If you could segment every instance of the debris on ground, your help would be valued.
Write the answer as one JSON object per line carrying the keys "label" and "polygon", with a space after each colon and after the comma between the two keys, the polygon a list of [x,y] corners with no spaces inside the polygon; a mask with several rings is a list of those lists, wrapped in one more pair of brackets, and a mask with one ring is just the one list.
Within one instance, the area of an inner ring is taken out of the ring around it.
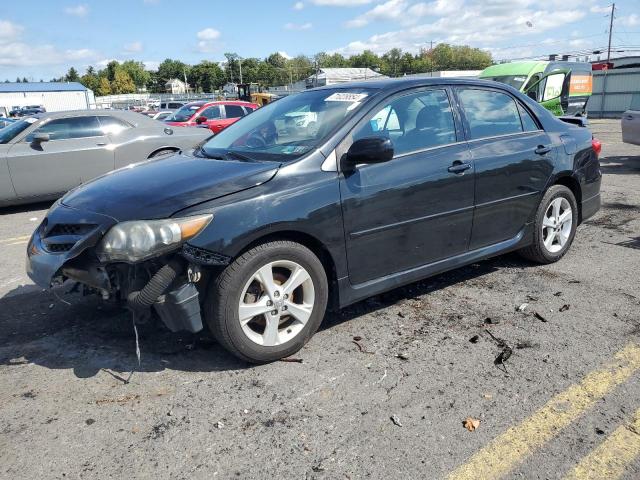
{"label": "debris on ground", "polygon": [[505,371],[507,374],[505,362],[509,359],[513,352],[513,351],[510,346],[505,346],[498,356],[495,358],[494,362],[495,366],[502,365]]}
{"label": "debris on ground", "polygon": [[402,360],[409,360],[409,358],[408,354],[404,353],[398,353],[397,352],[396,357]]}
{"label": "debris on ground", "polygon": [[472,432],[476,430],[480,425],[481,421],[479,419],[471,417],[467,417],[463,422],[463,426],[469,431]]}
{"label": "debris on ground", "polygon": [[362,340],[362,337],[360,336],[354,336],[352,340],[354,341],[358,341],[358,342]]}
{"label": "debris on ground", "polygon": [[220,429],[224,428],[224,426],[223,422],[219,421],[214,424],[214,426],[215,428]]}
{"label": "debris on ground", "polygon": [[534,302],[538,301],[539,299],[539,297],[528,294],[527,296],[526,296],[529,301]]}
{"label": "debris on ground", "polygon": [[538,312],[533,312],[533,315],[539,320],[546,323],[548,320]]}
{"label": "debris on ground", "polygon": [[570,306],[569,304],[564,304],[561,308],[560,306],[559,312],[564,312],[568,310],[569,310]]}
{"label": "debris on ground", "polygon": [[399,427],[403,427],[403,425],[399,419],[396,415],[392,415],[390,418],[393,423],[397,426]]}
{"label": "debris on ground", "polygon": [[372,354],[376,353],[375,352],[366,350],[357,340],[352,340],[352,344],[353,342],[358,348],[361,353]]}
{"label": "debris on ground", "polygon": [[516,345],[516,349],[523,349],[530,348],[534,348],[538,346],[538,344],[533,343],[529,341],[521,341],[523,342],[518,342]]}
{"label": "debris on ground", "polygon": [[562,292],[560,291],[558,291],[554,293],[554,296],[558,297],[562,295]]}
{"label": "debris on ground", "polygon": [[528,305],[528,303],[521,303],[516,309],[517,312],[523,312],[527,309]]}
{"label": "debris on ground", "polygon": [[489,330],[485,329],[485,331],[496,343],[498,347],[503,348],[507,346],[507,344],[505,340],[495,336]]}
{"label": "debris on ground", "polygon": [[95,420],[93,418],[89,418],[85,420],[85,424],[89,426],[95,423]]}
{"label": "debris on ground", "polygon": [[495,325],[500,323],[500,321],[496,319],[494,319],[490,317],[486,317],[483,323],[486,325]]}
{"label": "debris on ground", "polygon": [[473,335],[469,340],[469,342],[474,344],[477,343],[480,337],[479,335]]}
{"label": "debris on ground", "polygon": [[303,359],[299,358],[289,357],[285,357],[287,358],[282,358],[278,360],[282,362],[297,363],[303,363]]}

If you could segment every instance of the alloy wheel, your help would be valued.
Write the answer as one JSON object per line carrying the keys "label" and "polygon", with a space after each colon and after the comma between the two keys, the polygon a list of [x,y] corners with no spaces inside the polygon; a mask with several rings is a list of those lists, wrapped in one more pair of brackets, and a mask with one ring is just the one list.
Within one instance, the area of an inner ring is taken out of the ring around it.
{"label": "alloy wheel", "polygon": [[556,253],[562,250],[569,239],[571,234],[573,222],[573,213],[570,204],[566,198],[562,197],[556,197],[548,206],[543,217],[542,228],[542,238],[545,249],[551,253]]}
{"label": "alloy wheel", "polygon": [[267,264],[258,269],[251,277],[245,285],[241,294],[238,309],[240,324],[245,335],[256,344],[263,346],[274,346],[281,345],[292,339],[300,333],[311,316],[315,301],[315,291],[312,279],[306,269],[297,263],[289,260],[279,260]]}

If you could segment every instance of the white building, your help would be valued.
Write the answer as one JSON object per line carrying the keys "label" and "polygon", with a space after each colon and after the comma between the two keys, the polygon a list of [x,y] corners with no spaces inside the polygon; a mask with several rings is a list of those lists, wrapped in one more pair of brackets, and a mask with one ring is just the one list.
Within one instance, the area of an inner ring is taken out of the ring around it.
{"label": "white building", "polygon": [[413,74],[406,75],[406,77],[429,78],[454,78],[458,77],[471,78],[477,78],[483,70],[446,70],[444,71],[438,71],[421,73]]}
{"label": "white building", "polygon": [[306,87],[310,88],[327,85],[356,81],[387,78],[389,78],[369,68],[320,68],[316,74],[309,76],[306,80]]}
{"label": "white building", "polygon": [[222,87],[222,91],[227,94],[234,95],[238,93],[238,88],[236,83],[228,82]]}
{"label": "white building", "polygon": [[188,93],[189,85],[184,82],[176,78],[168,80],[165,84],[165,92],[172,94],[183,94]]}
{"label": "white building", "polygon": [[95,99],[93,91],[76,82],[31,82],[27,83],[0,83],[0,113],[7,113],[17,107],[40,106],[45,108],[49,112],[95,108]]}

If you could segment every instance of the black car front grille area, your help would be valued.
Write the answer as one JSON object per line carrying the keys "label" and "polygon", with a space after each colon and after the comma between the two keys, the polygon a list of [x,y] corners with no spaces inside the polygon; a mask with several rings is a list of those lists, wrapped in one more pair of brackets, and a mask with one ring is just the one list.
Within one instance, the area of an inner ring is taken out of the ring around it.
{"label": "black car front grille area", "polygon": [[70,250],[82,239],[96,228],[96,224],[55,224],[43,237],[43,245],[46,250],[51,253],[64,253]]}
{"label": "black car front grille area", "polygon": [[71,235],[74,236],[82,236],[88,233],[94,229],[97,226],[93,224],[57,224],[47,233],[46,238]]}
{"label": "black car front grille area", "polygon": [[189,260],[202,265],[221,266],[228,265],[231,259],[231,257],[204,249],[187,244],[184,244],[182,250],[182,255]]}

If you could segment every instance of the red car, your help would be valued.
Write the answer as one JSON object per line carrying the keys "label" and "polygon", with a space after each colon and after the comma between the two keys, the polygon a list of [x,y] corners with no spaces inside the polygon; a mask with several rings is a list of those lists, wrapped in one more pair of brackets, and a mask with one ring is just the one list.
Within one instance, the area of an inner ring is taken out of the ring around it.
{"label": "red car", "polygon": [[164,122],[173,126],[197,126],[208,127],[212,132],[217,133],[221,131],[242,117],[250,113],[260,106],[256,104],[242,101],[195,101],[187,104],[175,112],[169,117]]}

